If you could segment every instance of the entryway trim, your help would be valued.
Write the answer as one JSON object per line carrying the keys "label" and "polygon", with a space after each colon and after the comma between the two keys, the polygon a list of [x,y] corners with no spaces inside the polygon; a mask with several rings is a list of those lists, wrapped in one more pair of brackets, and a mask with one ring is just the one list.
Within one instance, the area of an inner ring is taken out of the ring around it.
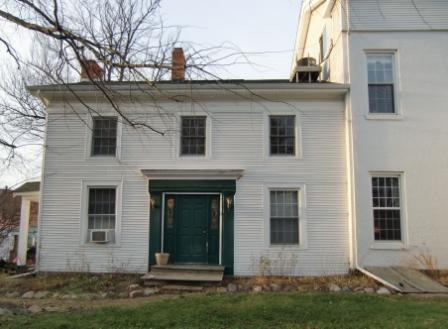
{"label": "entryway trim", "polygon": [[164,237],[165,231],[164,233],[165,221],[165,201],[166,195],[219,195],[220,199],[219,225],[219,265],[222,265],[222,229],[223,207],[223,197],[222,193],[212,192],[162,192],[162,198],[161,221],[162,219],[161,228],[161,251],[164,252]]}
{"label": "entryway trim", "polygon": [[162,193],[168,193],[170,190],[173,193],[190,192],[197,193],[205,193],[202,191],[207,191],[207,193],[218,193],[222,195],[221,205],[222,219],[220,230],[221,248],[221,263],[225,268],[226,274],[232,275],[234,264],[234,197],[236,190],[236,179],[222,179],[165,179],[148,179],[148,188],[151,200],[149,200],[150,210],[149,258],[149,262],[150,266],[155,264],[155,259],[154,254],[161,251],[161,242],[162,238],[160,233],[162,228]]}

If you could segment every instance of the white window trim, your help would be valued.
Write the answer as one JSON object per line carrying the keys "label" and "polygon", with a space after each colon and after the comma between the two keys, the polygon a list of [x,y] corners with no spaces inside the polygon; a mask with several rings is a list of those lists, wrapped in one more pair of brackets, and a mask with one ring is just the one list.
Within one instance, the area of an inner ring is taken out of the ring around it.
{"label": "white window trim", "polygon": [[[405,185],[405,177],[404,172],[398,171],[373,171],[369,173],[369,195],[370,215],[370,219],[371,235],[370,233],[371,242],[370,249],[381,250],[405,250],[409,249],[408,223],[407,218],[406,190]],[[372,190],[372,177],[376,176],[383,177],[399,177],[400,199],[400,214],[401,236],[401,241],[375,240],[374,235],[373,199]]]}
{"label": "white window trim", "polygon": [[[265,246],[272,250],[280,250],[289,251],[305,250],[308,248],[307,239],[307,227],[306,204],[306,184],[268,184],[264,186],[264,196],[265,232]],[[270,216],[271,212],[270,207],[270,192],[275,190],[282,191],[298,191],[298,214],[299,244],[271,244],[270,237]]]}
{"label": "white window trim", "polygon": [[95,117],[101,117],[97,114],[87,114],[85,120],[85,130],[86,128],[85,137],[85,159],[95,161],[109,161],[113,159],[121,160],[121,151],[122,129],[122,118],[115,112],[106,112],[101,114],[102,117],[117,117],[117,129],[116,152],[115,156],[97,155],[91,155],[92,147],[92,141],[93,119]]}
{"label": "white window trim", "polygon": [[[401,107],[400,94],[401,88],[400,83],[401,79],[400,78],[399,59],[399,54],[397,49],[364,49],[365,57],[365,62],[364,67],[365,77],[366,99],[366,108],[367,110],[365,116],[366,120],[399,120],[403,119],[403,115]],[[393,73],[394,95],[394,105],[395,113],[370,113],[369,103],[368,84],[368,56],[371,55],[381,55],[381,54],[393,56]]]}
{"label": "white window trim", "polygon": [[[174,150],[175,154],[174,157],[178,159],[193,160],[202,160],[207,159],[207,160],[212,158],[212,116],[208,113],[177,113],[176,116],[176,128],[177,126],[175,137],[175,146]],[[206,126],[205,155],[181,155],[181,135],[182,121],[182,117],[193,117],[195,116],[202,117],[206,117]]]}
{"label": "white window trim", "polygon": [[[81,193],[81,207],[80,221],[81,219],[80,228],[80,242],[81,246],[88,246],[94,248],[107,248],[120,247],[121,239],[121,230],[122,208],[122,192],[123,180],[82,180]],[[115,234],[115,241],[112,243],[101,244],[93,243],[88,241],[88,210],[89,192],[89,188],[116,188],[116,211]]]}
{"label": "white window trim", "polygon": [[[302,138],[301,133],[302,131],[300,115],[298,112],[272,112],[264,114],[264,148],[263,148],[265,160],[279,160],[283,162],[285,161],[292,160],[302,159],[303,156],[302,151],[303,150],[302,143]],[[270,116],[295,116],[295,155],[270,155]]]}

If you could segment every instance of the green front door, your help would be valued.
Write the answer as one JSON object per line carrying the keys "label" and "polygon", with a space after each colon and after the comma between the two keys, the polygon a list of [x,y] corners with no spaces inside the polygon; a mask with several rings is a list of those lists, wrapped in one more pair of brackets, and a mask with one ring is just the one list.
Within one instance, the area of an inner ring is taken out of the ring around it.
{"label": "green front door", "polygon": [[165,218],[164,233],[165,251],[170,253],[170,263],[186,263],[209,264],[217,264],[219,259],[219,196],[211,195],[181,195],[166,195],[165,204]]}

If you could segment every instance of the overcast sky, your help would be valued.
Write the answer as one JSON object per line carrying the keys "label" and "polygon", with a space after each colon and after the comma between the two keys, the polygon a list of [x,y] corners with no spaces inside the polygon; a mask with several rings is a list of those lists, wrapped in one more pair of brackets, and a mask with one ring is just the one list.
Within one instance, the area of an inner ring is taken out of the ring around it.
{"label": "overcast sky", "polygon": [[[182,27],[180,39],[203,46],[211,45],[215,46],[225,43],[233,44],[244,52],[249,54],[249,61],[255,65],[241,65],[229,67],[223,78],[256,79],[287,79],[289,74],[301,0],[215,0],[211,1],[197,0],[162,0],[162,13],[165,25],[174,25]],[[0,186],[14,186],[28,179],[34,180],[39,179],[40,171],[40,158],[34,154],[37,151],[29,149],[26,169],[23,166],[0,171]],[[28,43],[24,43],[22,51],[27,52]]]}

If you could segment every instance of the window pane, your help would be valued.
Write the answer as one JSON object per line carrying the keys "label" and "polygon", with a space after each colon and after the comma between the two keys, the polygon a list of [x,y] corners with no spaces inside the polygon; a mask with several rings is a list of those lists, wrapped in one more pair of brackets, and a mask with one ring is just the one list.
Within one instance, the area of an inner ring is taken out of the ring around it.
{"label": "window pane", "polygon": [[295,155],[295,116],[270,116],[270,155]]}
{"label": "window pane", "polygon": [[372,177],[372,199],[374,223],[374,236],[375,240],[401,240],[401,217],[400,202],[399,177],[387,176],[389,177]]}
{"label": "window pane", "polygon": [[271,218],[271,244],[298,244],[298,218]]}
{"label": "window pane", "polygon": [[298,244],[298,191],[271,191],[270,196],[271,222],[270,226],[271,238],[271,244]]}
{"label": "window pane", "polygon": [[368,80],[369,84],[372,83],[393,83],[393,65],[394,55],[390,54],[385,54],[371,55],[373,54],[367,56],[368,74]]}
{"label": "window pane", "polygon": [[380,84],[382,85],[369,84],[368,88],[369,92],[369,113],[395,113],[394,104],[394,88],[393,84]]}
{"label": "window pane", "polygon": [[116,153],[117,124],[117,117],[98,117],[93,119],[92,144],[91,150],[92,155],[103,155],[114,156]]}
{"label": "window pane", "polygon": [[182,117],[181,130],[181,155],[205,155],[206,131],[206,117],[202,116],[198,117]]}
{"label": "window pane", "polygon": [[110,215],[111,214],[115,215],[115,210],[116,192],[115,188],[90,188],[89,191],[89,202],[88,211],[89,215],[102,215],[106,214]]}

